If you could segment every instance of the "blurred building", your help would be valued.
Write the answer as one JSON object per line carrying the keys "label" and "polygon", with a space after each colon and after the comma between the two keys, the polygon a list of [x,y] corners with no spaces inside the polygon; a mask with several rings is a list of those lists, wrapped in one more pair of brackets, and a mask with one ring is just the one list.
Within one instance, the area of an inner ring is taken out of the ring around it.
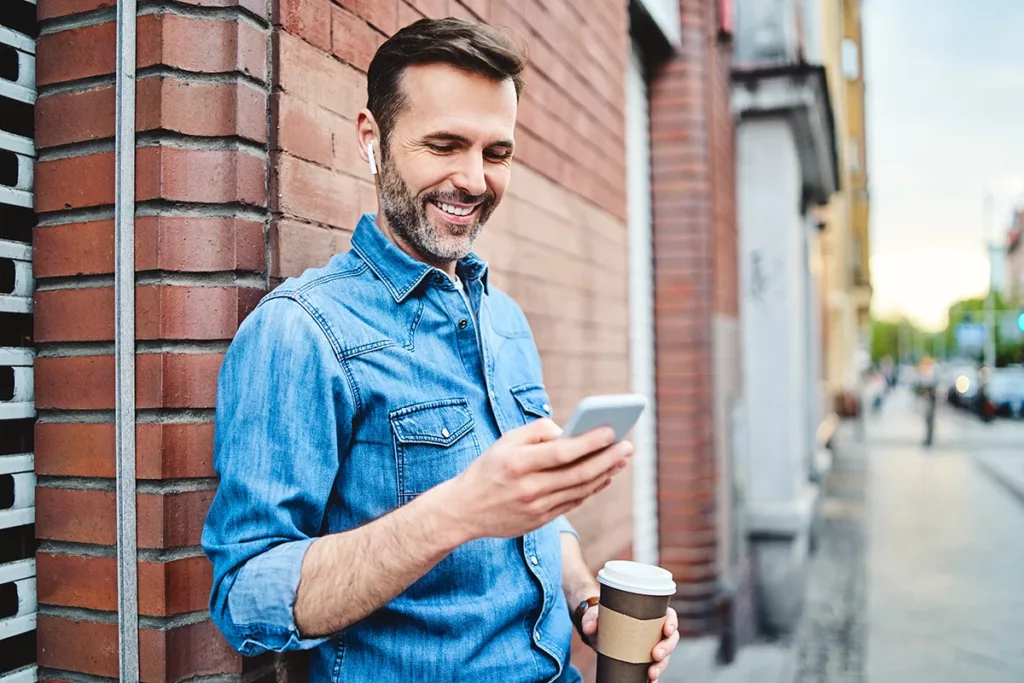
{"label": "blurred building", "polygon": [[745,486],[746,528],[754,568],[754,586],[761,626],[776,633],[793,630],[801,612],[811,536],[819,499],[818,429],[823,416],[819,393],[822,374],[822,321],[820,300],[825,296],[817,271],[818,211],[828,203],[839,187],[834,112],[822,52],[824,43],[819,26],[820,7],[817,0],[745,0],[737,4],[737,25],[732,107],[738,118],[737,146],[738,220],[740,238],[741,308],[747,441]]}
{"label": "blurred building", "polygon": [[815,0],[820,10],[821,58],[826,67],[835,117],[839,182],[839,190],[819,213],[822,231],[818,246],[821,267],[824,370],[823,397],[843,410],[843,400],[857,395],[859,382],[858,352],[867,348],[871,299],[869,222],[870,202],[868,191],[867,158],[860,0]]}
{"label": "blurred building", "polygon": [[1024,209],[1017,209],[1014,213],[1013,222],[1007,233],[1005,247],[1006,256],[1005,261],[1005,293],[1016,303],[1024,302],[1024,249],[1021,244],[1022,232],[1024,232]]}

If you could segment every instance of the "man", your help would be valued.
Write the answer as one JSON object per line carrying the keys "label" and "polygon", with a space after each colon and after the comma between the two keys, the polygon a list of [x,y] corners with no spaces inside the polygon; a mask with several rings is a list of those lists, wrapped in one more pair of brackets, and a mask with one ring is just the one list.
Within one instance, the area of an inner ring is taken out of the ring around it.
{"label": "man", "polygon": [[[524,56],[503,34],[483,25],[450,19],[418,21],[383,43],[368,70],[368,106],[357,119],[358,144],[376,180],[380,212],[361,218],[349,251],[279,287],[246,319],[225,358],[219,381],[215,451],[220,486],[207,520],[202,543],[215,568],[210,612],[230,643],[244,654],[312,648],[311,681],[579,681],[569,657],[573,621],[587,638],[597,633],[597,586],[564,514],[607,485],[632,454],[630,443],[614,444],[612,430],[597,430],[574,439],[560,439],[542,382],[539,356],[526,320],[518,305],[488,282],[487,267],[470,249],[508,185]],[[670,611],[649,675],[657,680],[678,640],[676,614]]]}

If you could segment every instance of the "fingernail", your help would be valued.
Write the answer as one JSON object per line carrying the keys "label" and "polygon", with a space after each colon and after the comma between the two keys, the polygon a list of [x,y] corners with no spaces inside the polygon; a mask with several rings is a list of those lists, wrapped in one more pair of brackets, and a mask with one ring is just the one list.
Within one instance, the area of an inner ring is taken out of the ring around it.
{"label": "fingernail", "polygon": [[614,429],[610,428],[604,428],[602,432],[602,437],[605,442],[609,444],[614,443],[616,435]]}
{"label": "fingernail", "polygon": [[669,626],[669,635],[671,635],[676,631],[677,627],[675,624],[673,624]]}
{"label": "fingernail", "polygon": [[617,465],[617,470],[621,470],[625,468],[628,464],[625,460]]}
{"label": "fingernail", "polygon": [[658,647],[655,652],[656,657],[660,659],[665,656],[665,652],[664,648]]}

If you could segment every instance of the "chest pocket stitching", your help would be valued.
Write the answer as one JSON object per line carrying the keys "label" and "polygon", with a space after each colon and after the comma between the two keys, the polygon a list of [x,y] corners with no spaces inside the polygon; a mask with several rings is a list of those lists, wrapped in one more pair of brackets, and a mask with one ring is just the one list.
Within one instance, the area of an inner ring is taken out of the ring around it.
{"label": "chest pocket stitching", "polygon": [[510,390],[521,409],[525,414],[541,418],[547,418],[551,416],[550,402],[543,385],[536,383],[529,383],[514,387]]}
{"label": "chest pocket stitching", "polygon": [[[395,451],[398,497],[400,502],[406,502],[457,473],[461,451],[468,447],[473,457],[478,454],[479,445],[472,433],[475,423],[466,400],[460,398],[440,400],[408,406],[389,412],[389,420],[395,443]],[[441,458],[441,463],[452,465],[451,472],[439,471],[428,462],[432,458]],[[468,434],[468,438],[458,451],[448,451],[466,438]]]}

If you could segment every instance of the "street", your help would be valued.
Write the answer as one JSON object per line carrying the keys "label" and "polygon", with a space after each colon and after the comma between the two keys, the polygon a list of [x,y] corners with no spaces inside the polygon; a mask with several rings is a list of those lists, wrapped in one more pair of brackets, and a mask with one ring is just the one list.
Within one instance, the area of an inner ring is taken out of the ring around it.
{"label": "street", "polygon": [[806,614],[793,643],[798,661],[797,680],[803,683],[869,682],[874,683],[1008,683],[1024,681],[1024,497],[1011,492],[1012,482],[1003,481],[1019,471],[1024,482],[1024,423],[1001,421],[986,425],[967,414],[941,405],[937,416],[934,448],[921,448],[924,426],[920,408],[909,393],[900,389],[889,396],[880,413],[867,413],[862,441],[854,424],[844,424],[823,508],[823,527],[818,552],[813,561]]}

